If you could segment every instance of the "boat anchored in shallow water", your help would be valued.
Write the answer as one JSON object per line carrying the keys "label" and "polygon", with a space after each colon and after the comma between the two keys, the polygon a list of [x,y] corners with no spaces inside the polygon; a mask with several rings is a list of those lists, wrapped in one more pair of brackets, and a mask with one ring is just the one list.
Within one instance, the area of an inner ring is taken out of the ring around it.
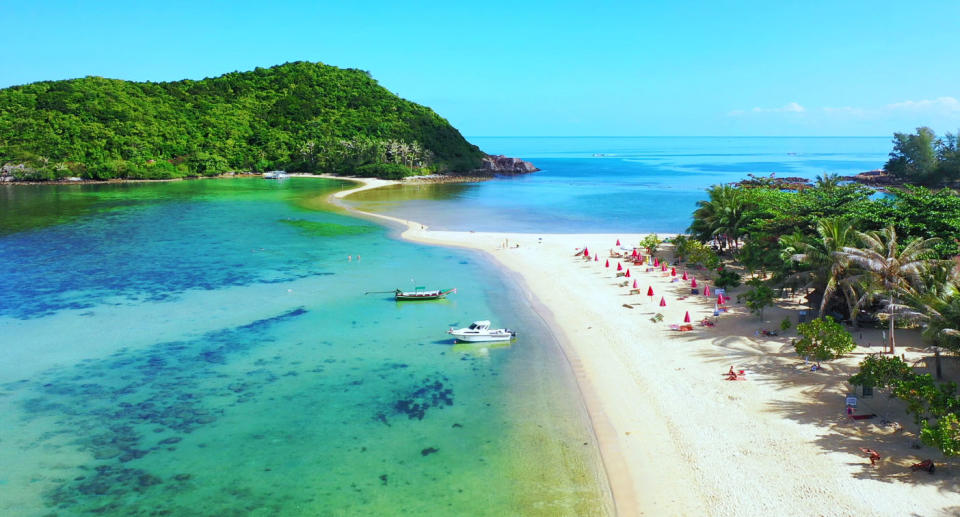
{"label": "boat anchored in shallow water", "polygon": [[414,291],[403,291],[399,289],[395,289],[395,299],[399,301],[414,300],[428,300],[443,299],[447,294],[456,293],[456,288],[454,288],[443,290],[439,289],[433,290],[425,290],[425,286],[417,286]]}
{"label": "boat anchored in shallow water", "polygon": [[448,330],[448,334],[452,335],[457,341],[472,342],[494,342],[509,341],[516,337],[516,332],[510,329],[490,329],[491,321],[483,320],[472,322],[469,327],[458,329],[452,329]]}
{"label": "boat anchored in shallow water", "polygon": [[276,179],[278,180],[287,178],[288,174],[284,171],[280,170],[273,171],[265,172],[261,175],[265,179]]}

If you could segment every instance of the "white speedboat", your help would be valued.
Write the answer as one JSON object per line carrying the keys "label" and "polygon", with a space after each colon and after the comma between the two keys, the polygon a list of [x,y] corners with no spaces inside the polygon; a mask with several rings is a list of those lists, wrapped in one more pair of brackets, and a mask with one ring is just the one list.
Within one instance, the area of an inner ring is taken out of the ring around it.
{"label": "white speedboat", "polygon": [[490,329],[490,321],[484,320],[473,322],[469,327],[458,329],[452,329],[448,330],[448,334],[452,335],[456,340],[466,342],[496,342],[509,341],[516,337],[516,332],[509,329]]}
{"label": "white speedboat", "polygon": [[288,177],[287,173],[281,170],[276,170],[274,171],[264,172],[262,176],[265,179],[283,179]]}

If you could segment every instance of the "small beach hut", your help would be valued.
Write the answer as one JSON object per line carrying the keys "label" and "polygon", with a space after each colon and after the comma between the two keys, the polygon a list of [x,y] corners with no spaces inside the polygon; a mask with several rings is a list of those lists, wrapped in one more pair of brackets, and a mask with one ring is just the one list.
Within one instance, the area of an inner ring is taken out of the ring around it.
{"label": "small beach hut", "polygon": [[661,300],[659,305],[662,307],[664,307],[667,305],[664,297],[661,297]]}
{"label": "small beach hut", "polygon": [[691,321],[689,311],[686,311],[685,314],[684,319],[684,323],[690,323]]}

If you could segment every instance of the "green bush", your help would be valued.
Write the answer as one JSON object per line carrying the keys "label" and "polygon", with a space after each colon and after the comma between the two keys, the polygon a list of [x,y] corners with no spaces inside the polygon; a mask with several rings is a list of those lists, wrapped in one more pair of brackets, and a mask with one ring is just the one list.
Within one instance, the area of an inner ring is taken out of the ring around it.
{"label": "green bush", "polygon": [[366,177],[374,177],[382,179],[401,179],[405,177],[417,175],[419,173],[415,170],[398,164],[384,163],[377,163],[360,166],[354,172],[355,176]]}

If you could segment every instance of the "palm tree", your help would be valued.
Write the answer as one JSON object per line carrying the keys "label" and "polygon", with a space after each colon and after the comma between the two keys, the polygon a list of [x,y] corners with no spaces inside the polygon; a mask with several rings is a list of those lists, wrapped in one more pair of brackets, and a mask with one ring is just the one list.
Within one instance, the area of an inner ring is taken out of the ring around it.
{"label": "palm tree", "polygon": [[926,290],[922,295],[909,300],[910,304],[921,309],[922,318],[928,323],[923,332],[923,338],[934,346],[936,371],[937,378],[942,378],[940,359],[940,348],[944,347],[956,351],[960,351],[960,257],[957,257],[953,269],[941,268],[931,279]]}
{"label": "palm tree", "polygon": [[733,242],[735,247],[738,240],[743,233],[743,229],[747,221],[745,215],[748,206],[739,190],[729,185],[715,185],[708,190],[709,200],[698,201],[698,206],[693,215],[694,220],[690,227],[690,231],[701,241],[714,240],[723,248],[719,238],[723,237]]}
{"label": "palm tree", "polygon": [[881,231],[863,232],[856,232],[863,244],[864,248],[844,247],[840,253],[852,264],[861,270],[846,279],[846,283],[859,289],[862,294],[856,304],[857,310],[869,301],[878,300],[883,306],[882,312],[886,314],[889,322],[889,339],[890,353],[895,353],[895,319],[897,315],[912,316],[920,315],[905,300],[915,298],[923,287],[924,274],[940,261],[930,258],[936,255],[932,247],[941,240],[934,238],[927,239],[915,238],[908,242],[900,250],[895,228],[891,225]]}
{"label": "palm tree", "polygon": [[816,188],[825,189],[831,189],[840,185],[840,175],[836,174],[823,173],[821,176],[817,177],[816,182]]}
{"label": "palm tree", "polygon": [[839,291],[844,295],[849,311],[853,313],[856,296],[851,285],[842,282],[848,268],[848,261],[843,252],[844,248],[851,247],[857,243],[857,236],[852,222],[845,218],[821,219],[816,226],[817,236],[803,240],[796,235],[781,237],[781,244],[787,249],[793,249],[793,253],[789,258],[794,261],[808,265],[810,269],[799,273],[795,276],[807,279],[807,287],[813,288],[815,292],[822,294],[819,312],[822,316],[834,295]]}

